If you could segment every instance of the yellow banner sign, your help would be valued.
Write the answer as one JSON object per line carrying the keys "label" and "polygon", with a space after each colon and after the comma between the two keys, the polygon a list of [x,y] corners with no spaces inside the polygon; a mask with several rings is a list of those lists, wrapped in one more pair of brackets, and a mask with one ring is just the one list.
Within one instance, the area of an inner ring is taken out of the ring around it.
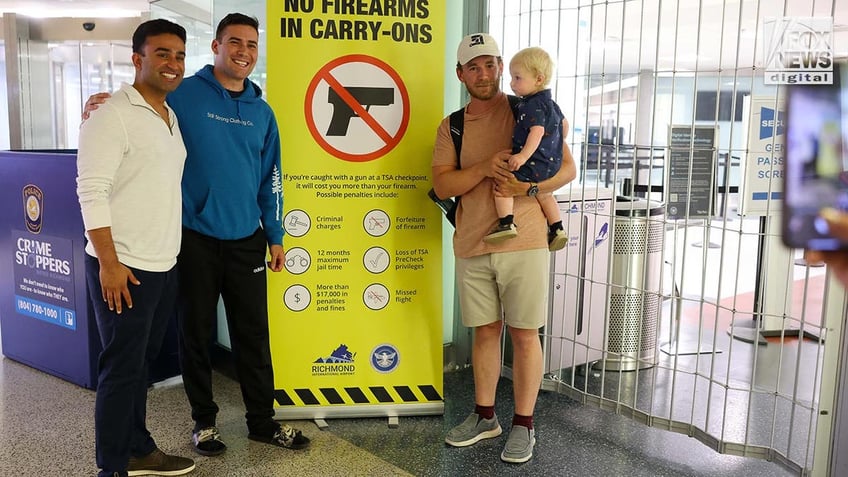
{"label": "yellow banner sign", "polygon": [[413,1],[348,2],[292,0],[268,2],[268,98],[279,122],[282,146],[286,271],[269,275],[269,312],[278,413],[286,418],[442,413],[441,214],[428,198],[433,137],[442,115],[445,18],[445,2]]}

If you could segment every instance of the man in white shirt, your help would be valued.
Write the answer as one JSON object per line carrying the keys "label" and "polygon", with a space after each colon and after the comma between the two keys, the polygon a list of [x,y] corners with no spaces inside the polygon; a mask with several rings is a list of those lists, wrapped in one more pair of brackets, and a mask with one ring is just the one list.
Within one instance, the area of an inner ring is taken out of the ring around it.
{"label": "man in white shirt", "polygon": [[132,61],[136,71],[134,83],[125,85],[81,126],[79,144],[77,189],[88,242],[86,246],[86,278],[103,348],[98,361],[98,379],[95,409],[96,457],[100,476],[181,475],[191,472],[195,466],[191,459],[168,455],[158,449],[145,423],[149,363],[157,356],[170,319],[175,315],[177,288],[176,260],[181,238],[181,199],[180,184],[186,153],[176,117],[165,101],[166,95],[177,87],[183,78],[186,34],[184,28],[167,20],[158,19],[142,23],[134,32]]}

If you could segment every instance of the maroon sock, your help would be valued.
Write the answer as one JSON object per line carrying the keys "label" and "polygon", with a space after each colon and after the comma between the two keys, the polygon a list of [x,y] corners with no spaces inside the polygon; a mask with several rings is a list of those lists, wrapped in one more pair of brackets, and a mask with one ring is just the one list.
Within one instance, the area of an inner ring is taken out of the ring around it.
{"label": "maroon sock", "polygon": [[529,429],[533,429],[533,416],[524,416],[515,414],[512,421],[512,425],[520,425],[525,427]]}
{"label": "maroon sock", "polygon": [[494,406],[487,406],[475,405],[475,411],[481,418],[486,419],[492,419],[495,414]]}

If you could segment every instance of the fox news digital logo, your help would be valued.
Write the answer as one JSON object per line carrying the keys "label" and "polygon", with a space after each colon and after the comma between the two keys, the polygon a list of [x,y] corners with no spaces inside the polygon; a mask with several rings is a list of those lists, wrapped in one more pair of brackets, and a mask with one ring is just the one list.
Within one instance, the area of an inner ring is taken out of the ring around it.
{"label": "fox news digital logo", "polygon": [[784,17],[766,19],[764,23],[765,49],[765,65],[764,84],[832,84],[833,78],[833,22],[831,17]]}

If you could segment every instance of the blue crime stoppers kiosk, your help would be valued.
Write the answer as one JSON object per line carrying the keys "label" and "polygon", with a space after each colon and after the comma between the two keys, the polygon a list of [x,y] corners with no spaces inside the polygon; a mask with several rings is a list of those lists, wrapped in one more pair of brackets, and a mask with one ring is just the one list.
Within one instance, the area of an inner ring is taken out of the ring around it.
{"label": "blue crime stoppers kiosk", "polygon": [[[101,347],[95,319],[91,309],[85,279],[84,254],[84,228],[76,194],[76,151],[52,152],[19,152],[1,151],[0,156],[0,290],[0,334],[3,354],[9,358],[87,388],[95,389],[97,381],[97,360]],[[151,382],[158,381],[179,374],[176,321],[172,319],[161,353],[150,369]]]}

